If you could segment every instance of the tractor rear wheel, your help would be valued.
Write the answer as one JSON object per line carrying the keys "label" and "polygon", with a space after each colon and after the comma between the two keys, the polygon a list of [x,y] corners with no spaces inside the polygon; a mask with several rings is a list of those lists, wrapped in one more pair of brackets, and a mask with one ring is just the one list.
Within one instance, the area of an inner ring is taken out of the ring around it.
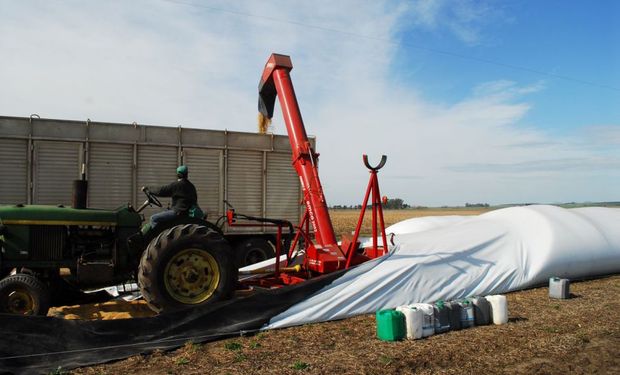
{"label": "tractor rear wheel", "polygon": [[229,244],[222,235],[211,229],[204,226],[193,224],[184,224],[165,230],[149,244],[144,252],[140,262],[138,276],[139,285],[143,296],[151,309],[159,313],[178,310],[186,307],[206,304],[230,297],[234,291],[237,280],[237,271]]}
{"label": "tractor rear wheel", "polygon": [[47,286],[41,281],[33,275],[22,273],[18,273],[6,277],[0,281],[0,312],[5,313],[21,315],[46,315],[49,309],[50,303],[50,292]]}

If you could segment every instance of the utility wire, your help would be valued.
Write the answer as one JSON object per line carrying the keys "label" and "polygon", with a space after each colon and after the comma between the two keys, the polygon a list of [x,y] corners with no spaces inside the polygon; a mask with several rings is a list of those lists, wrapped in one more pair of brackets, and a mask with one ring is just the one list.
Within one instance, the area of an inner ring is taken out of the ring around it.
{"label": "utility wire", "polygon": [[506,63],[489,59],[476,57],[434,48],[411,43],[406,41],[395,42],[388,38],[360,34],[342,30],[314,25],[302,22],[248,13],[226,9],[200,4],[186,2],[178,0],[159,0],[161,1],[179,5],[205,9],[234,15],[244,17],[261,19],[329,32],[337,33],[357,38],[383,42],[396,45],[402,45],[429,52],[466,60],[474,61],[486,64],[548,77],[596,87],[609,90],[620,92],[620,88],[559,74],[545,72],[540,70],[523,66]]}

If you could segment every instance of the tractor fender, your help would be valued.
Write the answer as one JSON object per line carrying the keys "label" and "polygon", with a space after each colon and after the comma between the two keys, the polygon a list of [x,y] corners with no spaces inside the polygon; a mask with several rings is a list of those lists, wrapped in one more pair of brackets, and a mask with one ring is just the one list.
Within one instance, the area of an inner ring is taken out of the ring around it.
{"label": "tractor fender", "polygon": [[197,225],[204,226],[214,231],[223,236],[223,232],[219,227],[212,223],[204,220],[187,216],[179,216],[177,219],[171,220],[167,222],[161,223],[154,228],[149,228],[146,233],[142,233],[142,251],[161,233],[166,230],[175,227],[179,225],[189,224],[193,224]]}

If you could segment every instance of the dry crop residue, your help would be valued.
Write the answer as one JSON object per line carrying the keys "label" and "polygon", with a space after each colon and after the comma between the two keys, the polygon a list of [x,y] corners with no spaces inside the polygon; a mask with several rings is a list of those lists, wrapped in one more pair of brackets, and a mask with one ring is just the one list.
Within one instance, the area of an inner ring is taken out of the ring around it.
{"label": "dry crop residue", "polygon": [[571,287],[574,298],[567,300],[549,300],[546,287],[508,294],[510,323],[500,326],[484,326],[432,336],[423,340],[392,342],[382,342],[375,338],[375,320],[372,314],[344,320],[269,331],[246,337],[240,337],[204,344],[187,343],[183,348],[167,353],[160,352],[99,366],[74,370],[75,374],[115,374],[119,373],[150,374],[339,374],[435,374],[494,373],[525,374],[565,374],[620,373],[620,299],[620,275],[603,279],[574,283]]}

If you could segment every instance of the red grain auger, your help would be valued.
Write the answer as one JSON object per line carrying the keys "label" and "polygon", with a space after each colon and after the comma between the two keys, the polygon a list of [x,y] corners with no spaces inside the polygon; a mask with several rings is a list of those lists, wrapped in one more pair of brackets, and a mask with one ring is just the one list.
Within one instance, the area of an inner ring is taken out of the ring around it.
{"label": "red grain auger", "polygon": [[[282,268],[276,260],[275,269],[261,269],[250,273],[274,273],[270,276],[245,282],[267,286],[274,286],[300,283],[314,276],[345,269],[383,255],[387,252],[387,243],[377,173],[385,164],[387,159],[384,154],[376,167],[370,166],[367,156],[363,154],[363,160],[371,175],[356,228],[352,238],[345,238],[339,243],[336,238],[318,171],[318,160],[319,154],[314,151],[308,139],[290,75],[293,66],[289,55],[272,54],[266,64],[259,85],[259,127],[265,129],[273,114],[276,98],[279,100],[292,149],[292,164],[300,178],[306,210],[301,222],[296,228],[296,233],[287,254],[287,266]],[[372,207],[372,225],[373,239],[371,247],[362,248],[358,241],[365,212],[369,199]],[[295,250],[301,242],[306,255],[301,263],[293,267]],[[281,239],[284,223],[272,222],[278,229],[278,237],[276,249],[277,260],[282,252]],[[233,212],[229,211],[229,225],[239,225]],[[382,245],[378,243],[379,231],[382,238]],[[314,230],[314,240],[310,229],[310,225]]]}

